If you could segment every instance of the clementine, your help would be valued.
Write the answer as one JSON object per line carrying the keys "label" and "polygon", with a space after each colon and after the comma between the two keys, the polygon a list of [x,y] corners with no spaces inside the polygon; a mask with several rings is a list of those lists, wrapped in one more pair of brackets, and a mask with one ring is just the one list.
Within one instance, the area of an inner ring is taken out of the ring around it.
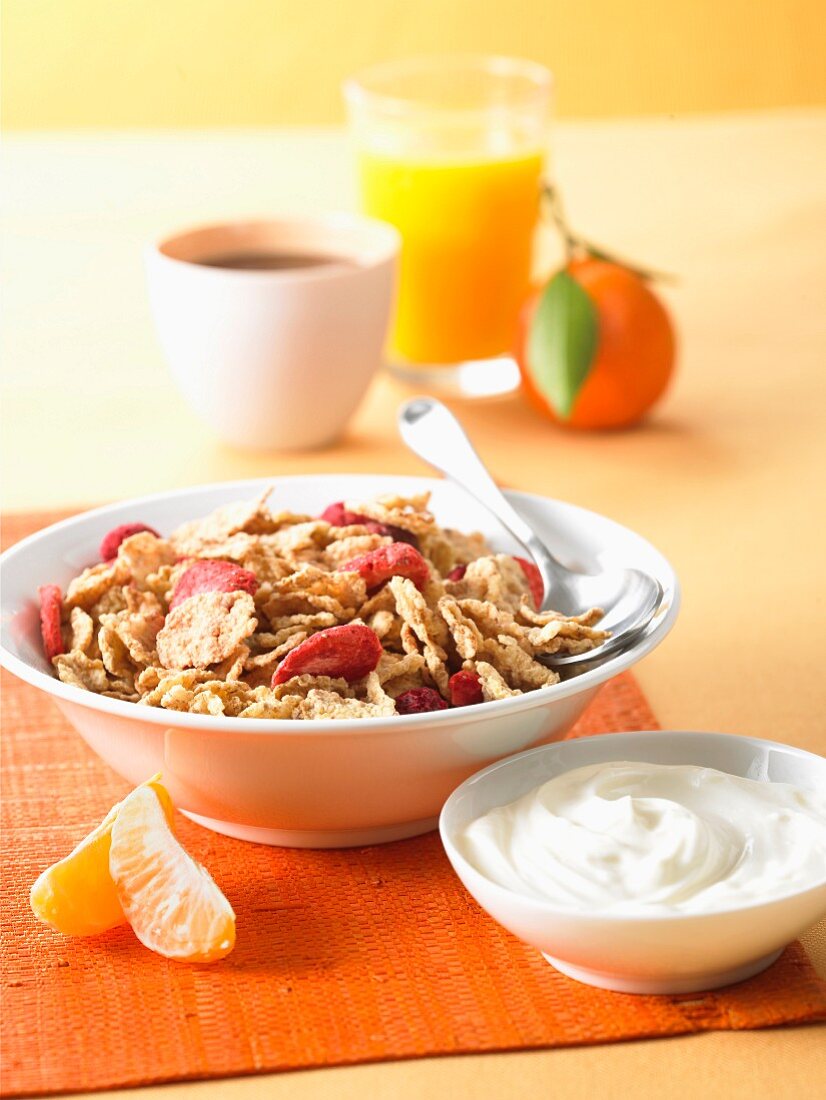
{"label": "clementine", "polygon": [[[547,371],[538,371],[532,330],[546,287],[538,289],[523,307],[516,350],[526,396],[541,413],[556,422],[576,429],[609,429],[637,423],[663,394],[674,371],[676,341],[673,325],[665,306],[639,276],[624,266],[591,256],[572,259],[564,270],[590,299],[595,327],[592,341],[580,341],[583,377],[574,384],[574,394],[568,413],[554,397],[554,385],[548,385]],[[563,333],[564,356],[570,345]]]}
{"label": "clementine", "polygon": [[[91,936],[127,921],[109,870],[110,851],[113,825],[123,805],[122,801],[112,807],[102,822],[80,841],[71,853],[44,871],[33,885],[30,896],[31,907],[38,919],[66,936]],[[153,789],[170,825],[173,818],[173,806],[169,795],[157,774],[142,786]]]}
{"label": "clementine", "polygon": [[157,775],[114,806],[102,821],[69,855],[43,872],[31,889],[31,906],[37,918],[67,936],[93,936],[127,921],[143,945],[168,958],[206,963],[222,958],[232,950],[235,942],[235,913],[209,873],[186,853],[172,831],[173,808],[170,797]]}
{"label": "clementine", "polygon": [[121,802],[112,827],[109,868],[124,913],[137,937],[146,947],[166,957],[182,961],[211,962],[225,957],[235,946],[235,914],[230,904],[208,872],[185,851],[173,834],[155,790],[139,786]]}

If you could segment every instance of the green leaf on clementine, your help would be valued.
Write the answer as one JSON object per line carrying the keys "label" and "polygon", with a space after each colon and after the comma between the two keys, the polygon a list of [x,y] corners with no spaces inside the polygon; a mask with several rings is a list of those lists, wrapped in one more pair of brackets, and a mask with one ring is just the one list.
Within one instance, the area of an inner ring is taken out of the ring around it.
{"label": "green leaf on clementine", "polygon": [[527,346],[527,361],[536,384],[561,419],[569,419],[576,398],[591,368],[598,341],[598,318],[595,306],[585,291],[569,273],[563,270],[551,278],[541,296],[532,323]]}

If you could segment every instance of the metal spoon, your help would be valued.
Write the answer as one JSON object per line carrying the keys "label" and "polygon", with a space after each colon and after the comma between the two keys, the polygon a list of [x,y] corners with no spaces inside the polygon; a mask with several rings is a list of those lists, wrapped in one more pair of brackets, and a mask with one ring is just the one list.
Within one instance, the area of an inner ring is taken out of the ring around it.
{"label": "metal spoon", "polygon": [[631,645],[652,619],[663,599],[663,591],[656,579],[638,569],[616,568],[596,574],[586,574],[569,569],[554,557],[536,534],[506,499],[489,474],[458,421],[443,403],[431,397],[418,397],[406,402],[399,410],[398,427],[403,440],[412,451],[464,489],[492,513],[525,549],[536,564],[542,577],[545,593],[541,611],[554,609],[565,615],[576,615],[596,606],[606,612],[599,627],[611,631],[611,637],[600,646],[582,654],[542,657],[544,662],[555,667],[589,665],[613,655]]}

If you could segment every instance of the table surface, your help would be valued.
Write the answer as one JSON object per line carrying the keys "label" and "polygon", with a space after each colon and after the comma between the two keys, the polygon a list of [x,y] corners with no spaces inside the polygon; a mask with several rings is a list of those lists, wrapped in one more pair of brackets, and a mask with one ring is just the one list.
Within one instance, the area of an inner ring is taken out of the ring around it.
{"label": "table surface", "polygon": [[[594,239],[680,277],[668,294],[681,334],[679,376],[655,417],[638,431],[598,436],[560,433],[516,400],[455,405],[498,480],[604,512],[649,537],[671,559],[684,585],[684,606],[675,632],[638,670],[640,681],[664,727],[745,732],[824,752],[823,585],[826,527],[821,497],[826,417],[826,112],[791,112],[672,120],[564,124],[554,134],[555,167],[573,223]],[[354,205],[346,138],[334,130],[277,131],[35,135],[7,137],[4,216],[5,322],[3,336],[3,508],[21,510],[88,504],[205,481],[332,470],[425,473],[395,437],[394,410],[408,391],[384,375],[377,378],[343,441],[328,450],[309,453],[241,453],[221,445],[196,421],[169,381],[149,320],[140,255],[143,243],[173,227],[215,218]],[[414,1096],[451,1091],[480,1098],[547,1091],[573,1098],[600,1092],[645,1097],[812,1095],[813,1081],[826,1080],[826,1045],[822,1029],[796,1028],[769,1032],[729,1033],[547,1052],[427,1060],[141,1090],[141,1096],[187,1098]],[[822,973],[826,973],[826,925],[804,940]]]}

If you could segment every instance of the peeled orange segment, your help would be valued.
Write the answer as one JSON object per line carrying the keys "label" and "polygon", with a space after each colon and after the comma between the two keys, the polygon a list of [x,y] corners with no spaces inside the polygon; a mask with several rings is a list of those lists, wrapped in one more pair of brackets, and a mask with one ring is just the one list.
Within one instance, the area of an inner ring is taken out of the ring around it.
{"label": "peeled orange segment", "polygon": [[121,804],[112,828],[109,867],[123,911],[139,940],[148,948],[166,957],[179,960],[207,962],[222,958],[232,950],[235,942],[235,915],[229,903],[207,871],[185,852],[170,829],[157,796],[153,790],[144,787],[134,790]]}
{"label": "peeled orange segment", "polygon": [[[44,871],[35,882],[30,892],[30,903],[36,917],[60,933],[71,936],[87,936],[97,934],[124,923],[126,919],[113,881],[109,872],[109,856],[112,828],[122,804],[117,802],[98,826],[79,843],[71,853]],[[172,804],[168,793],[155,775],[142,789],[152,788],[167,818],[172,821]]]}
{"label": "peeled orange segment", "polygon": [[33,885],[30,895],[31,906],[37,918],[63,934],[77,936],[93,935],[123,923],[125,917],[108,870],[108,860],[111,830],[118,808],[117,804],[109,812],[103,822],[81,841],[69,855],[43,872]]}

